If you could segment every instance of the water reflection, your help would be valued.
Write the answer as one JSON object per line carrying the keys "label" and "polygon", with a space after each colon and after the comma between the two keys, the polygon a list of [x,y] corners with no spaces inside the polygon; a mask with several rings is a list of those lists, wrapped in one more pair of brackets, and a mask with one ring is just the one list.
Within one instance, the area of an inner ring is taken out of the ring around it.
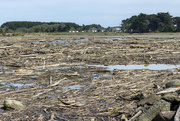
{"label": "water reflection", "polygon": [[68,41],[64,40],[57,40],[50,42],[51,43],[70,43]]}
{"label": "water reflection", "polygon": [[0,66],[0,69],[8,69],[8,68],[4,66]]}
{"label": "water reflection", "polygon": [[154,38],[150,38],[145,40],[146,41],[162,41],[166,40],[170,41],[174,40],[175,41],[180,41],[180,39],[158,39]]}
{"label": "water reflection", "polygon": [[84,41],[88,41],[90,39],[74,39],[74,42]]}
{"label": "water reflection", "polygon": [[21,88],[29,86],[33,86],[34,88],[35,84],[29,83],[30,84],[17,83],[9,82],[11,83],[6,83],[2,82],[4,83],[0,83],[5,86],[12,87],[12,86],[17,88],[17,90],[21,89]]}
{"label": "water reflection", "polygon": [[105,41],[116,41],[127,40],[131,40],[133,39],[123,38],[107,38],[109,39],[105,39]]}
{"label": "water reflection", "polygon": [[122,68],[122,70],[125,69],[130,70],[141,69],[156,70],[169,70],[177,68],[180,68],[180,65],[175,65],[161,64],[150,64],[148,65],[111,65],[107,66],[101,65],[87,65],[89,66],[102,67],[108,69],[106,70],[114,71],[112,70],[117,69],[121,70]]}
{"label": "water reflection", "polygon": [[72,85],[70,86],[63,86],[63,88],[67,88],[80,90],[81,89],[87,85]]}

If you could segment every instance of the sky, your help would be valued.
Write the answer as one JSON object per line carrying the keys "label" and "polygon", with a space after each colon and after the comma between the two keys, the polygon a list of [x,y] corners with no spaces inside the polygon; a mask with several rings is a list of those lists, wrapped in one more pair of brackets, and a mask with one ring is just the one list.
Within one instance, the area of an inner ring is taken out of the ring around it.
{"label": "sky", "polygon": [[99,24],[104,27],[108,27],[119,26],[122,20],[129,18],[134,15],[139,15],[140,13],[151,14],[156,14],[159,12],[169,12],[173,17],[180,16],[180,0],[0,0],[0,25],[6,22],[13,21],[29,21],[52,22],[72,22],[81,25]]}

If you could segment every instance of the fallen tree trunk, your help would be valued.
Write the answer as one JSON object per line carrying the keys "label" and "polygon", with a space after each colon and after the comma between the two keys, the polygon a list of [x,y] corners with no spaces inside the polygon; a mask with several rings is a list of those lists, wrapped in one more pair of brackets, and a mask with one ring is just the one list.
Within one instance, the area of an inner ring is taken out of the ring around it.
{"label": "fallen tree trunk", "polygon": [[172,104],[163,100],[160,100],[158,101],[149,108],[150,109],[144,110],[143,114],[138,117],[137,120],[138,121],[152,121],[155,117],[156,115],[162,111],[169,111],[170,109],[170,105]]}
{"label": "fallen tree trunk", "polygon": [[176,112],[174,119],[174,121],[180,121],[180,104],[179,107],[177,111]]}
{"label": "fallen tree trunk", "polygon": [[180,90],[180,87],[176,87],[178,88],[169,88],[165,90],[161,91],[155,94],[163,94],[175,92]]}

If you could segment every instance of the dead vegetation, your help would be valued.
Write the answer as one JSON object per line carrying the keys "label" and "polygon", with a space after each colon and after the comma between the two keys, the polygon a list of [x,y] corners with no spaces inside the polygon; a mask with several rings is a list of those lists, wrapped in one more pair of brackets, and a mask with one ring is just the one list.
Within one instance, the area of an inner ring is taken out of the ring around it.
{"label": "dead vegetation", "polygon": [[[108,70],[102,67],[90,66],[91,65],[118,65],[141,64],[147,66],[150,64],[169,64],[178,65],[180,58],[180,41],[176,40],[167,40],[170,38],[160,38],[164,40],[149,40],[143,34],[143,38],[132,37],[128,36],[128,40],[122,40],[112,39],[112,41],[103,40],[106,38],[104,37],[99,37],[85,36],[81,37],[77,36],[35,36],[13,37],[0,37],[0,64],[1,98],[0,102],[1,108],[0,120],[7,120],[68,120],[121,120],[122,114],[129,119],[137,113],[137,105],[140,95],[147,96],[153,93],[163,90],[164,84],[173,79],[180,79],[180,72],[179,68],[171,70],[156,70],[136,69],[130,70],[122,69]],[[12,99],[22,101],[25,106],[26,104],[26,109],[20,110],[7,111],[3,109],[3,101],[6,99]],[[78,40],[83,39],[90,39],[87,41],[73,41],[74,39]],[[60,43],[55,43],[56,40],[64,40]]]}

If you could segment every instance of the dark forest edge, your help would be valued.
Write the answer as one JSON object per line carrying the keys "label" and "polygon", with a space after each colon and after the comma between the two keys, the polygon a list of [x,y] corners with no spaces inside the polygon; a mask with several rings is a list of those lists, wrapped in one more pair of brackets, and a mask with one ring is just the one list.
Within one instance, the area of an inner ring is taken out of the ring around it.
{"label": "dark forest edge", "polygon": [[57,22],[38,22],[22,21],[15,21],[11,22],[8,22],[4,23],[1,27],[1,31],[5,32],[6,33],[30,33],[47,32],[71,32],[69,31],[76,32],[89,31],[94,29],[98,32],[105,28],[101,27],[101,25],[91,24],[93,25],[83,25],[81,26],[77,24],[73,23]]}
{"label": "dark forest edge", "polygon": [[55,33],[64,32],[77,33],[82,32],[80,33],[93,32],[114,32],[133,33],[140,33],[159,32],[180,32],[180,17],[172,17],[168,12],[166,13],[160,13],[147,15],[147,14],[140,13],[139,15],[135,15],[122,21],[122,22],[121,26],[104,28],[99,24],[83,25],[81,26],[75,23],[65,22],[41,22],[21,21],[17,21],[7,22],[1,25],[0,29],[0,33],[43,33],[41,32],[48,33]]}
{"label": "dark forest edge", "polygon": [[122,32],[135,33],[140,33],[157,32],[180,32],[180,17],[172,17],[168,12],[166,13],[162,13],[152,14],[148,15],[141,13],[137,16],[133,16],[130,18],[126,19],[122,21],[122,25],[121,28]]}

